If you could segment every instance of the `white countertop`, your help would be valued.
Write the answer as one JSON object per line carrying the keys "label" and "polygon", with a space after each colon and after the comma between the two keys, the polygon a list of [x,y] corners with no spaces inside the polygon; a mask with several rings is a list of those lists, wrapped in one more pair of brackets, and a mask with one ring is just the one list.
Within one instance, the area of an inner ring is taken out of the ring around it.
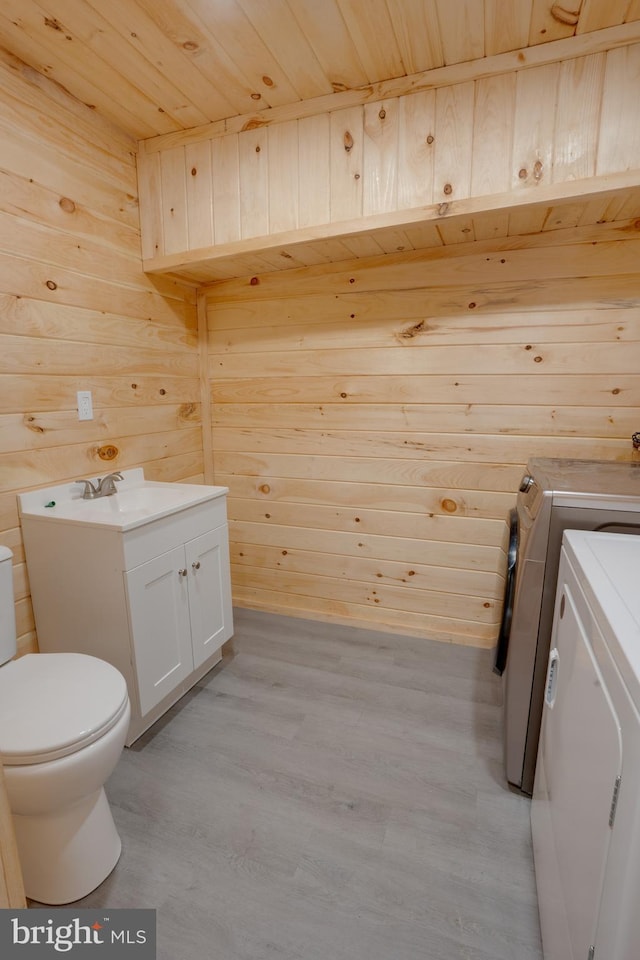
{"label": "white countertop", "polygon": [[110,528],[124,532],[198,504],[224,496],[228,493],[228,488],[217,486],[147,481],[141,468],[137,468],[122,472],[123,479],[116,482],[117,493],[110,496],[85,500],[82,496],[82,484],[75,482],[35,490],[18,495],[19,513],[22,518],[36,519],[43,522],[68,523]]}

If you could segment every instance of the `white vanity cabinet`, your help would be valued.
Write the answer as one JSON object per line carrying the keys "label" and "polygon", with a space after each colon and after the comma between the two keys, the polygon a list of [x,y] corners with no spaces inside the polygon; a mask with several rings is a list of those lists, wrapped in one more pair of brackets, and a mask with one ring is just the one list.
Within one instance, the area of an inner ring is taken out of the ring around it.
{"label": "white vanity cabinet", "polygon": [[[126,677],[133,714],[126,744],[130,744],[221,659],[221,647],[233,632],[225,488],[192,486],[196,500],[190,504],[184,484],[146,484],[161,501],[162,488],[178,487],[179,506],[141,517],[126,509],[127,497],[104,498],[111,503],[80,503],[76,510],[66,502],[60,488],[46,490],[30,513],[30,494],[21,496],[21,521],[39,645],[42,653],[69,651],[87,653],[111,662]],[[48,498],[57,505],[46,512],[39,504]]]}
{"label": "white vanity cabinet", "polygon": [[224,524],[126,571],[125,576],[141,711],[145,715],[179,684],[213,656],[217,656],[222,642],[229,636],[224,627],[230,623],[229,593],[227,528]]}

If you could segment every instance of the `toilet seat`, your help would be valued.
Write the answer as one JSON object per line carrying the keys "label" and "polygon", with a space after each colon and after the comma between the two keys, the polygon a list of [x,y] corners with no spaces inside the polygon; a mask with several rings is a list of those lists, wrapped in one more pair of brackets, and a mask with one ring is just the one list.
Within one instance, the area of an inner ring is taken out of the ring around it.
{"label": "toilet seat", "polygon": [[52,654],[29,654],[5,664],[0,670],[0,758],[6,766],[13,766],[42,763],[70,755],[98,739],[114,726],[126,711],[128,700],[126,683],[121,673],[107,662],[85,654],[56,653]]}

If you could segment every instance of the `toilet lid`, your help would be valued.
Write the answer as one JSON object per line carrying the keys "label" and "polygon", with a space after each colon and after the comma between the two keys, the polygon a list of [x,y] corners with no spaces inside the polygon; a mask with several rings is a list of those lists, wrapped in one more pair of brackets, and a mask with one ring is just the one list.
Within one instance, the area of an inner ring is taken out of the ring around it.
{"label": "toilet lid", "polygon": [[128,700],[126,683],[121,673],[109,663],[88,655],[72,653],[29,654],[5,664],[0,670],[0,758],[5,765],[33,764],[60,758],[73,753],[97,739],[115,724],[125,712]]}

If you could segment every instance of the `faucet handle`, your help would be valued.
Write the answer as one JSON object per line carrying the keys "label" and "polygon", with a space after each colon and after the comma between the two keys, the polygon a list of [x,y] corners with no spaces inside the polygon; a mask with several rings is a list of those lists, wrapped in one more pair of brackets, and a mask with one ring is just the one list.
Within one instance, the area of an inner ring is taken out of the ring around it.
{"label": "faucet handle", "polygon": [[109,496],[116,493],[115,481],[123,480],[124,479],[121,473],[116,471],[98,480],[98,486],[96,492],[96,496]]}
{"label": "faucet handle", "polygon": [[84,487],[82,497],[84,499],[92,499],[96,496],[97,492],[96,488],[90,480],[86,479],[79,479],[74,481],[74,483],[80,483],[84,484]]}
{"label": "faucet handle", "polygon": [[111,483],[114,481],[120,481],[124,479],[122,475],[119,471],[117,471],[107,475],[97,482],[101,485],[107,483]]}

